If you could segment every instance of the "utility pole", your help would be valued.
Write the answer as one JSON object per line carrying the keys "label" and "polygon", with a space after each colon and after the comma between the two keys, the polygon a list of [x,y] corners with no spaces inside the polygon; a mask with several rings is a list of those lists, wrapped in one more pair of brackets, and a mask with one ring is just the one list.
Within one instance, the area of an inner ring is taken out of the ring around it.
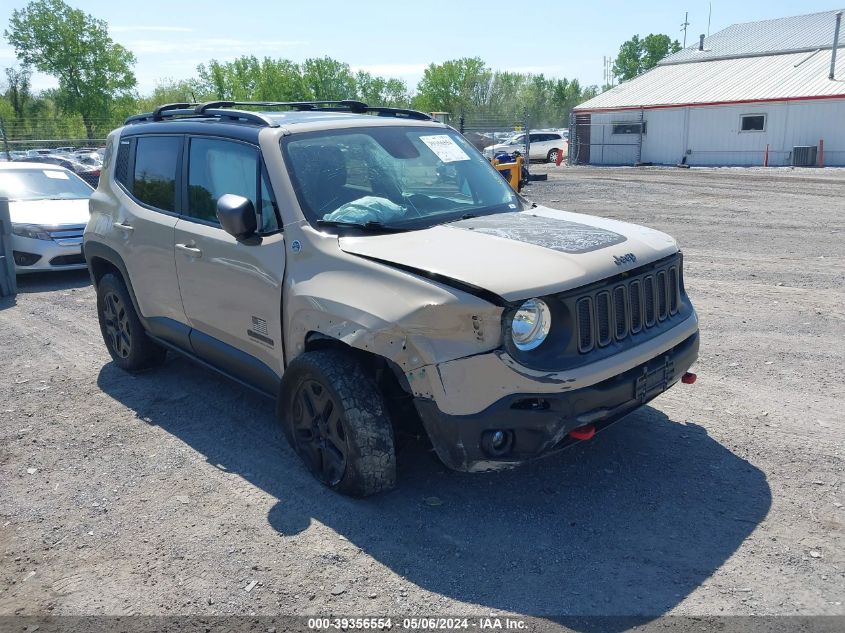
{"label": "utility pole", "polygon": [[614,87],[613,60],[612,56],[603,56],[603,77],[604,85],[610,88]]}
{"label": "utility pole", "polygon": [[5,126],[2,117],[0,117],[0,139],[2,139],[3,147],[3,151],[5,152],[7,162],[12,160],[7,137],[5,130]]}
{"label": "utility pole", "polygon": [[684,21],[681,25],[683,33],[684,33],[683,40],[683,47],[686,48],[687,27],[691,24],[688,22],[688,12],[685,12],[685,17]]}
{"label": "utility pole", "polygon": [[708,18],[707,35],[709,38],[710,32],[711,21],[712,13],[712,2],[709,3]]}

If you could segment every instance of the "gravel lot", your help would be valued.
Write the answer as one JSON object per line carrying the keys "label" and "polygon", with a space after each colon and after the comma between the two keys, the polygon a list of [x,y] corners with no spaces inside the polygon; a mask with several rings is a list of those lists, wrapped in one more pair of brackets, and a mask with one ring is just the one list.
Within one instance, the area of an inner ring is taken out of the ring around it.
{"label": "gravel lot", "polygon": [[686,285],[701,318],[702,344],[695,386],[679,385],[594,440],[514,471],[473,476],[446,471],[422,442],[412,442],[401,451],[398,491],[362,501],[339,497],[314,482],[285,443],[268,400],[174,356],[160,371],[131,377],[112,366],[97,329],[94,293],[84,272],[22,279],[16,302],[0,300],[0,511],[0,614],[276,614],[363,615],[406,614],[645,615],[845,614],[845,424],[845,197],[845,170],[534,168],[550,179],[530,185],[527,197],[552,206],[644,223],[677,236],[686,254]]}

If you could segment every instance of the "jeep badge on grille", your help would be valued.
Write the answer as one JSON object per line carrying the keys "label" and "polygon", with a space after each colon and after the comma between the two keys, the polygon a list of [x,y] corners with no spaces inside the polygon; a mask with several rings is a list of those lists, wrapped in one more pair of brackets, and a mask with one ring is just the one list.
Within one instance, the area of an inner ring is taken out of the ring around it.
{"label": "jeep badge on grille", "polygon": [[621,256],[614,255],[614,261],[617,266],[622,266],[629,263],[636,263],[637,259],[633,253],[628,253]]}

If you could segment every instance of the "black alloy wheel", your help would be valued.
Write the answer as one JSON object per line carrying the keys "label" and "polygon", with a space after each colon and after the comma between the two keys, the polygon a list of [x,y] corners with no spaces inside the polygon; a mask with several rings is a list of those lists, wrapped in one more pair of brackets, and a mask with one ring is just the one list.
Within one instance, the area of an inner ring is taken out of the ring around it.
{"label": "black alloy wheel", "polygon": [[117,293],[110,291],[103,296],[103,307],[104,327],[111,349],[121,358],[128,358],[132,350],[130,325],[126,307]]}
{"label": "black alloy wheel", "polygon": [[301,383],[294,396],[292,424],[296,449],[316,478],[324,484],[332,487],[337,485],[342,479],[346,470],[348,451],[348,443],[341,415],[342,407],[324,386],[314,380],[306,380]]}

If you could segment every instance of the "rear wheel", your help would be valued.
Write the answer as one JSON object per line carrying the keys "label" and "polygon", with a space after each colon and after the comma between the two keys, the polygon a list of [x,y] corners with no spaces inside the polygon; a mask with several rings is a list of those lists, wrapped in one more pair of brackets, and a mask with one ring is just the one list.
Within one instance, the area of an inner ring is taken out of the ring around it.
{"label": "rear wheel", "polygon": [[125,284],[121,278],[110,272],[102,277],[97,286],[97,297],[98,319],[105,344],[115,364],[127,371],[139,371],[159,365],[165,360],[167,351],[148,337],[138,317]]}
{"label": "rear wheel", "polygon": [[547,158],[547,162],[552,163],[556,163],[557,161],[559,149],[553,149],[548,152]]}
{"label": "rear wheel", "polygon": [[396,468],[393,429],[380,391],[355,358],[340,350],[318,350],[300,355],[287,367],[280,396],[279,411],[287,439],[312,473],[321,483],[339,492],[353,496],[365,496],[394,488],[396,480]]}

